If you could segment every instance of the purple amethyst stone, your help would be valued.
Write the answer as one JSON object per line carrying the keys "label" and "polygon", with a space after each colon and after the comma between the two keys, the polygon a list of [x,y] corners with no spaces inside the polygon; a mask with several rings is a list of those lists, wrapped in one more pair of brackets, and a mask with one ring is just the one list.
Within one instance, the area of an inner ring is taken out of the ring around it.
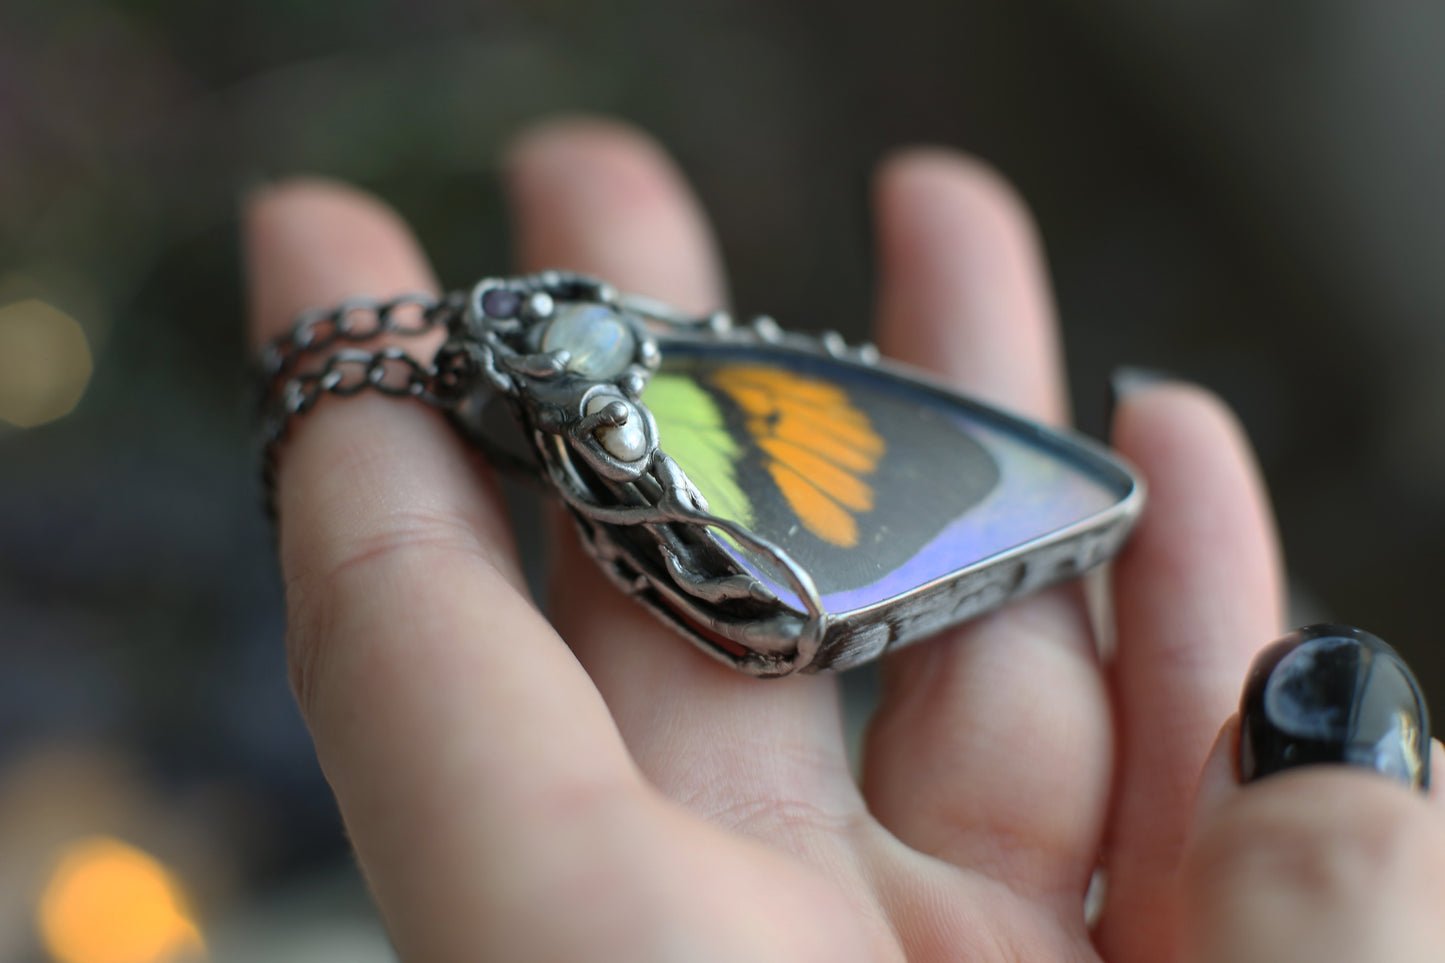
{"label": "purple amethyst stone", "polygon": [[481,300],[481,306],[485,314],[490,317],[502,319],[515,317],[521,306],[522,301],[521,297],[517,292],[504,288],[493,288],[484,293]]}

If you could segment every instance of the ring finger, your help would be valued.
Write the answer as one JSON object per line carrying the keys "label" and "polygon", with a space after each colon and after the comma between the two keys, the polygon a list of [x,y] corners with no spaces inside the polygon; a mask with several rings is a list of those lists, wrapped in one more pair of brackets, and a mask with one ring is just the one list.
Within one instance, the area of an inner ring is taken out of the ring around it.
{"label": "ring finger", "polygon": [[[1082,926],[1080,901],[1095,860],[1105,813],[1111,753],[1107,700],[1078,586],[1065,586],[1019,602],[934,641],[900,651],[886,663],[884,696],[870,733],[864,785],[875,814],[908,844],[959,865],[981,870],[1025,895],[1055,900],[1072,924]],[[1026,215],[1006,185],[979,165],[943,151],[907,153],[884,168],[877,195],[883,282],[880,342],[889,355],[948,374],[978,397],[1055,424],[1066,417],[1062,373],[1045,277]]]}

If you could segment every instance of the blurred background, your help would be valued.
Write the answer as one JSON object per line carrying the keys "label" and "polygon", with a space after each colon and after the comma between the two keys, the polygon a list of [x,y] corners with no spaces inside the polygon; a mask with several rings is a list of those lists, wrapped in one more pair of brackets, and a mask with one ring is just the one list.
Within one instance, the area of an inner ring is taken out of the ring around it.
{"label": "blurred background", "polygon": [[867,186],[870,168],[889,148],[922,140],[967,148],[1003,169],[1033,205],[1051,261],[1081,427],[1101,431],[1107,373],[1117,364],[1156,366],[1211,386],[1235,406],[1262,454],[1295,580],[1296,620],[1333,617],[1370,628],[1407,653],[1439,707],[1445,692],[1434,599],[1445,570],[1445,272],[1436,263],[1445,246],[1445,6],[1337,1],[1265,4],[1210,0],[981,0],[616,2],[465,0],[6,0],[0,8],[0,960],[75,963],[391,960],[285,683],[280,594],[250,448],[235,221],[238,196],[266,179],[306,170],[356,180],[390,200],[415,226],[448,286],[460,286],[509,263],[496,167],[500,147],[524,124],[556,111],[604,111],[645,125],[675,152],[715,215],[741,311],[768,310],[789,325],[863,333],[872,292]]}

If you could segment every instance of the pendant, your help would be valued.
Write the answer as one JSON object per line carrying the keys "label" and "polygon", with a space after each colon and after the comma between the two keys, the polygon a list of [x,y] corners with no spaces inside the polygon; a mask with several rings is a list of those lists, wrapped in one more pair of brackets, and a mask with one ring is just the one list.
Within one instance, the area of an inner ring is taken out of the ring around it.
{"label": "pendant", "polygon": [[1143,486],[1128,466],[1105,448],[1075,433],[1054,431],[964,397],[927,376],[878,359],[875,349],[848,347],[835,333],[814,337],[784,331],[768,317],[739,327],[722,313],[695,319],[649,299],[623,296],[596,279],[549,271],[528,278],[483,280],[471,293],[463,323],[439,356],[478,385],[452,413],[458,429],[500,463],[526,468],[560,496],[576,520],[583,543],[613,582],[710,655],[748,674],[769,677],[854,666],[1101,563],[1116,554],[1143,507]]}

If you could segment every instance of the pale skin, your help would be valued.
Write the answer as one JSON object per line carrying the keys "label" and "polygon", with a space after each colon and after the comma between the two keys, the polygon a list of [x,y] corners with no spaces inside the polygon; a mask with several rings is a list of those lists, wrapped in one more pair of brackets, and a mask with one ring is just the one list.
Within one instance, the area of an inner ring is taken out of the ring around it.
{"label": "pale skin", "polygon": [[[1099,659],[1078,586],[1054,589],[886,659],[882,703],[867,736],[861,781],[848,768],[834,677],[755,681],[709,660],[607,584],[559,523],[551,621],[535,608],[520,574],[508,521],[487,466],[423,405],[375,396],[327,401],[299,423],[284,452],[278,494],[293,683],[367,880],[404,961],[780,961],[1108,961],[1114,963],[1439,960],[1445,948],[1445,822],[1438,803],[1364,772],[1306,769],[1241,789],[1234,780],[1231,717],[1252,654],[1284,630],[1281,566],[1268,505],[1244,433],[1217,399],[1196,387],[1163,383],[1126,395],[1115,412],[1110,440],[1147,477],[1151,502],[1112,575],[1116,654]],[[875,183],[880,293],[874,335],[885,354],[948,378],[969,393],[1044,422],[1068,423],[1059,342],[1037,241],[1022,205],[995,173],[949,150],[905,150],[883,163]],[[621,125],[578,119],[535,129],[515,142],[505,164],[521,270],[575,269],[699,312],[728,303],[722,271],[701,207],[657,145]],[[296,179],[250,197],[245,218],[255,343],[281,332],[298,311],[355,294],[385,296],[437,285],[418,246],[398,217],[373,198],[336,183]],[[1110,869],[1108,906],[1092,932],[1084,925],[1083,894],[1101,858]]]}

